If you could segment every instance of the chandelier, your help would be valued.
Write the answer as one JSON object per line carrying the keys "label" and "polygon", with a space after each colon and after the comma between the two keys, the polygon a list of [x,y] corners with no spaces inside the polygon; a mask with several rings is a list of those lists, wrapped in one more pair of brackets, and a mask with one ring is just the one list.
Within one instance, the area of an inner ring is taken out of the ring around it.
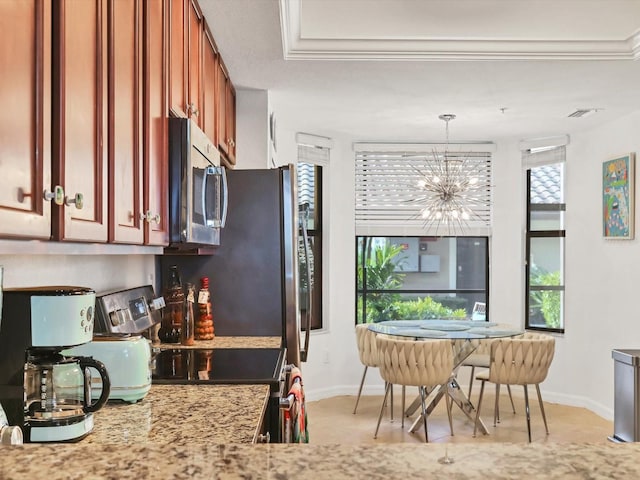
{"label": "chandelier", "polygon": [[424,169],[413,166],[419,177],[417,187],[419,191],[418,196],[410,200],[420,205],[419,216],[424,220],[424,226],[435,227],[436,233],[441,226],[453,230],[462,229],[469,221],[478,216],[473,210],[474,206],[480,205],[486,194],[486,182],[480,181],[486,174],[486,167],[470,154],[450,153],[448,149],[449,145],[449,122],[457,117],[453,114],[443,114],[438,117],[446,123],[446,143],[444,152],[438,152],[434,148],[431,159],[425,158]]}

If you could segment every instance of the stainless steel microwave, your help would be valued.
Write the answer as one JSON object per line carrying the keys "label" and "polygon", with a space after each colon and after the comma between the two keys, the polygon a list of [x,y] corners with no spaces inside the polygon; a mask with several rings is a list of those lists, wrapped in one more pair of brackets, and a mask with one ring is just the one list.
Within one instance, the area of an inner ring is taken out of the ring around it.
{"label": "stainless steel microwave", "polygon": [[220,164],[220,155],[218,149],[192,120],[184,118],[169,118],[169,195],[170,245],[178,246],[220,245],[220,230],[225,226],[228,201],[227,185],[225,170]]}

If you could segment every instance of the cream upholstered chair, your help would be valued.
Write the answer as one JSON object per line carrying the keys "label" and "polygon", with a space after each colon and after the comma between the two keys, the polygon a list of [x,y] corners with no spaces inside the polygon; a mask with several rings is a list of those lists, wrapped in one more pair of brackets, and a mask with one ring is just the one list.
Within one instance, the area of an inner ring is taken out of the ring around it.
{"label": "cream upholstered chair", "polygon": [[356,413],[366,375],[369,367],[378,367],[377,363],[378,359],[376,347],[376,334],[368,329],[368,324],[358,324],[356,327],[356,338],[360,362],[364,365],[364,369],[353,413]]}
{"label": "cream upholstered chair", "polygon": [[539,384],[545,380],[554,355],[555,347],[555,339],[548,334],[526,333],[517,338],[503,338],[495,339],[491,342],[490,353],[490,362],[488,371],[482,372],[475,377],[482,382],[476,415],[476,420],[474,428],[474,436],[476,435],[477,425],[480,413],[485,383],[489,381],[497,384],[516,385],[523,385],[524,389],[526,416],[529,443],[531,439],[530,414],[528,395],[528,385],[535,385],[539,403],[547,435],[549,434],[542,398],[540,393]]}
{"label": "cream upholstered chair", "polygon": [[[489,368],[490,362],[490,348],[491,342],[495,339],[482,339],[478,340],[472,340],[476,347],[472,354],[465,358],[461,364],[461,366],[471,368],[469,384],[468,397],[471,397],[475,371],[476,368]],[[515,414],[516,412],[511,392],[510,385],[507,384],[507,388],[513,412]],[[499,410],[496,410],[494,418],[494,427],[496,420],[499,422]],[[496,398],[499,396],[500,384],[496,384]]]}
{"label": "cream upholstered chair", "polygon": [[[376,439],[391,384],[397,384],[405,386],[417,386],[420,392],[422,412],[425,431],[425,441],[428,442],[426,403],[426,387],[433,387],[444,384],[448,381],[452,374],[453,362],[453,354],[451,342],[447,340],[426,340],[416,341],[378,336],[376,342],[378,357],[378,366],[380,373],[386,384],[385,394],[374,436]],[[445,398],[449,420],[451,433],[453,436],[453,429],[451,417],[451,401],[448,394]],[[405,408],[403,395],[402,409],[403,413]]]}

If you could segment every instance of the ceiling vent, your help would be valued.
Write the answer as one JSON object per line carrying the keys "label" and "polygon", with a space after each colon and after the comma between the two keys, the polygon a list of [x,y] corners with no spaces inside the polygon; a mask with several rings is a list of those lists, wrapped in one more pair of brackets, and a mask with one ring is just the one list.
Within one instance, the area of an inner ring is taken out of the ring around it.
{"label": "ceiling vent", "polygon": [[578,109],[567,116],[570,118],[579,118],[591,115],[597,112],[600,109],[594,108],[591,108],[587,109]]}

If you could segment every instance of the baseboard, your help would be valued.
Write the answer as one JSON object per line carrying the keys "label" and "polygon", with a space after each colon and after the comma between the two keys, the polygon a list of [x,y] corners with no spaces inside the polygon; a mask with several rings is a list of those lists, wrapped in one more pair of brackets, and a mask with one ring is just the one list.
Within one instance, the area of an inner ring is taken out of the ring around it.
{"label": "baseboard", "polygon": [[[545,402],[555,403],[567,406],[585,408],[608,421],[613,421],[614,416],[613,409],[607,407],[586,397],[555,392],[546,391],[541,388],[541,394]],[[307,401],[315,401],[338,396],[357,396],[358,385],[339,385],[321,389],[311,389],[305,386],[305,396]],[[362,396],[367,396],[384,395],[384,387],[381,383],[380,385],[363,386]],[[523,397],[523,392],[521,388],[512,389],[514,397]],[[473,390],[477,393],[476,386]],[[466,387],[463,388],[466,393]]]}
{"label": "baseboard", "polygon": [[605,406],[586,397],[554,392],[548,392],[543,390],[542,394],[544,401],[575,407],[585,408],[599,416],[609,421],[613,421],[614,417],[614,410]]}

